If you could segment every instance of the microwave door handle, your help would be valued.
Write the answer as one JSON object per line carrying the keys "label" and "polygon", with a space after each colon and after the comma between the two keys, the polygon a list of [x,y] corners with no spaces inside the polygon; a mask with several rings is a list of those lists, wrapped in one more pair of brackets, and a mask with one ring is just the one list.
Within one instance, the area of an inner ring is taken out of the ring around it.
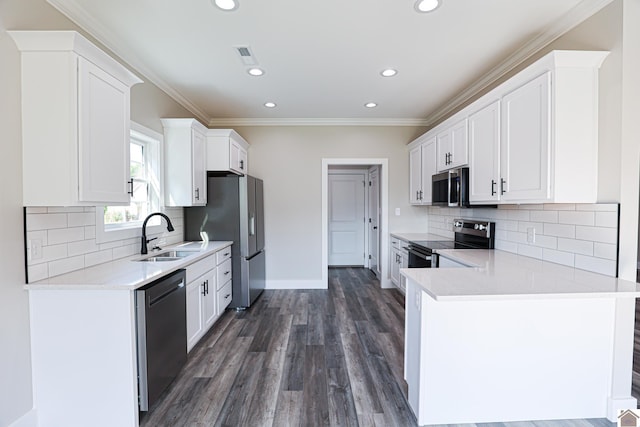
{"label": "microwave door handle", "polygon": [[452,184],[454,172],[453,170],[449,170],[448,183],[448,205],[449,207],[453,207],[458,206],[459,194],[459,180],[456,180],[456,183],[454,184],[453,185],[456,185],[456,190],[455,194],[458,196],[458,200],[452,201],[451,199],[452,191]]}

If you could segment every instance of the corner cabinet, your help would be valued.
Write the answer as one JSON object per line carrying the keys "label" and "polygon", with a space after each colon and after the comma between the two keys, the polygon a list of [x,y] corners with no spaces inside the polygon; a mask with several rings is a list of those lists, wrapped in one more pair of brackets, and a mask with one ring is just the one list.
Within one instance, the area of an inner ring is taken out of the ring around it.
{"label": "corner cabinet", "polygon": [[28,206],[78,206],[102,204],[130,204],[130,178],[129,155],[130,125],[130,87],[143,81],[75,31],[8,31],[21,53],[23,177],[23,205]]}
{"label": "corner cabinet", "polygon": [[207,129],[195,119],[161,119],[164,129],[165,159],[165,205],[181,207],[196,206],[203,206],[207,204],[206,143],[206,135]]}
{"label": "corner cabinet", "polygon": [[207,147],[206,168],[207,171],[215,171],[232,172],[239,175],[243,175],[248,174],[248,152],[249,146],[248,142],[232,129],[211,129],[207,131],[206,140]]}
{"label": "corner cabinet", "polygon": [[432,202],[432,177],[436,172],[436,143],[435,138],[432,138],[410,150],[410,203],[414,205],[430,205]]}

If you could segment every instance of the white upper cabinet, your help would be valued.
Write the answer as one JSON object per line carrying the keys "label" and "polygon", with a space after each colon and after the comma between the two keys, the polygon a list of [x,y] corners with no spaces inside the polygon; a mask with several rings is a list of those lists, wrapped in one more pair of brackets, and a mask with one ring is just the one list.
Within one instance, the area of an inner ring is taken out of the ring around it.
{"label": "white upper cabinet", "polygon": [[598,199],[598,70],[608,53],[596,51],[552,51],[410,144],[412,151],[427,138],[436,136],[438,151],[438,171],[449,169],[466,164],[467,133],[468,139],[470,179],[470,204],[529,203],[595,203]]}
{"label": "white upper cabinet", "polygon": [[116,61],[75,31],[9,31],[21,53],[22,95],[23,200],[24,206],[77,206],[103,204],[129,204],[130,87],[142,81]]}
{"label": "white upper cabinet", "polygon": [[470,115],[468,120],[469,132],[469,147],[470,157],[469,198],[471,203],[496,203],[500,198],[500,101],[497,100]]}
{"label": "white upper cabinet", "polygon": [[500,198],[504,201],[537,200],[545,201],[551,199],[549,168],[550,156],[550,85],[551,73],[548,72],[506,94],[502,99],[502,141],[500,153],[501,166]]}
{"label": "white upper cabinet", "polygon": [[414,205],[430,205],[432,202],[432,177],[436,172],[436,142],[434,137],[411,150],[410,155],[410,203]]}
{"label": "white upper cabinet", "polygon": [[467,119],[465,118],[445,129],[437,135],[437,167],[438,171],[445,171],[454,168],[466,165],[468,164],[468,151],[467,128]]}
{"label": "white upper cabinet", "polygon": [[231,129],[211,129],[207,131],[207,151],[206,170],[211,171],[229,171],[240,175],[244,175],[248,173],[248,154],[249,144],[238,133]]}
{"label": "white upper cabinet", "polygon": [[164,129],[165,157],[165,206],[203,206],[207,204],[206,171],[206,135],[207,129],[195,119],[161,119]]}

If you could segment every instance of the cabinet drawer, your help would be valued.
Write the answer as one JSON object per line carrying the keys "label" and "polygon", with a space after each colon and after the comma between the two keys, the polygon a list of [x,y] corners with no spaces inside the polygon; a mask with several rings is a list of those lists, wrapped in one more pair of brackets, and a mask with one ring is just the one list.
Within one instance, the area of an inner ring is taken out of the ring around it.
{"label": "cabinet drawer", "polygon": [[221,314],[230,303],[232,299],[232,281],[228,281],[218,292],[218,313]]}
{"label": "cabinet drawer", "polygon": [[225,261],[226,260],[231,258],[231,246],[229,246],[221,250],[216,253],[216,264],[218,265]]}
{"label": "cabinet drawer", "polygon": [[187,282],[190,282],[195,279],[202,275],[213,268],[215,268],[215,255],[213,254],[192,264],[191,264],[186,267],[187,275]]}
{"label": "cabinet drawer", "polygon": [[393,237],[391,237],[391,245],[393,248],[400,249],[400,239]]}
{"label": "cabinet drawer", "polygon": [[218,288],[222,287],[225,284],[232,278],[232,264],[230,258],[217,267],[217,278]]}

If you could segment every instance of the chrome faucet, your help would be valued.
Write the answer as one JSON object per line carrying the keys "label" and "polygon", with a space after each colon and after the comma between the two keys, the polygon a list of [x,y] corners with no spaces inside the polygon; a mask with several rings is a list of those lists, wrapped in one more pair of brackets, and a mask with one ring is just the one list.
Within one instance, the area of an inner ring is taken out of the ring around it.
{"label": "chrome faucet", "polygon": [[148,252],[147,247],[147,243],[158,238],[147,239],[146,232],[146,227],[148,220],[152,217],[157,215],[161,216],[166,219],[167,225],[167,231],[171,232],[174,231],[174,228],[169,217],[164,214],[159,212],[155,212],[148,215],[145,219],[142,226],[141,247],[141,254],[147,254]]}

